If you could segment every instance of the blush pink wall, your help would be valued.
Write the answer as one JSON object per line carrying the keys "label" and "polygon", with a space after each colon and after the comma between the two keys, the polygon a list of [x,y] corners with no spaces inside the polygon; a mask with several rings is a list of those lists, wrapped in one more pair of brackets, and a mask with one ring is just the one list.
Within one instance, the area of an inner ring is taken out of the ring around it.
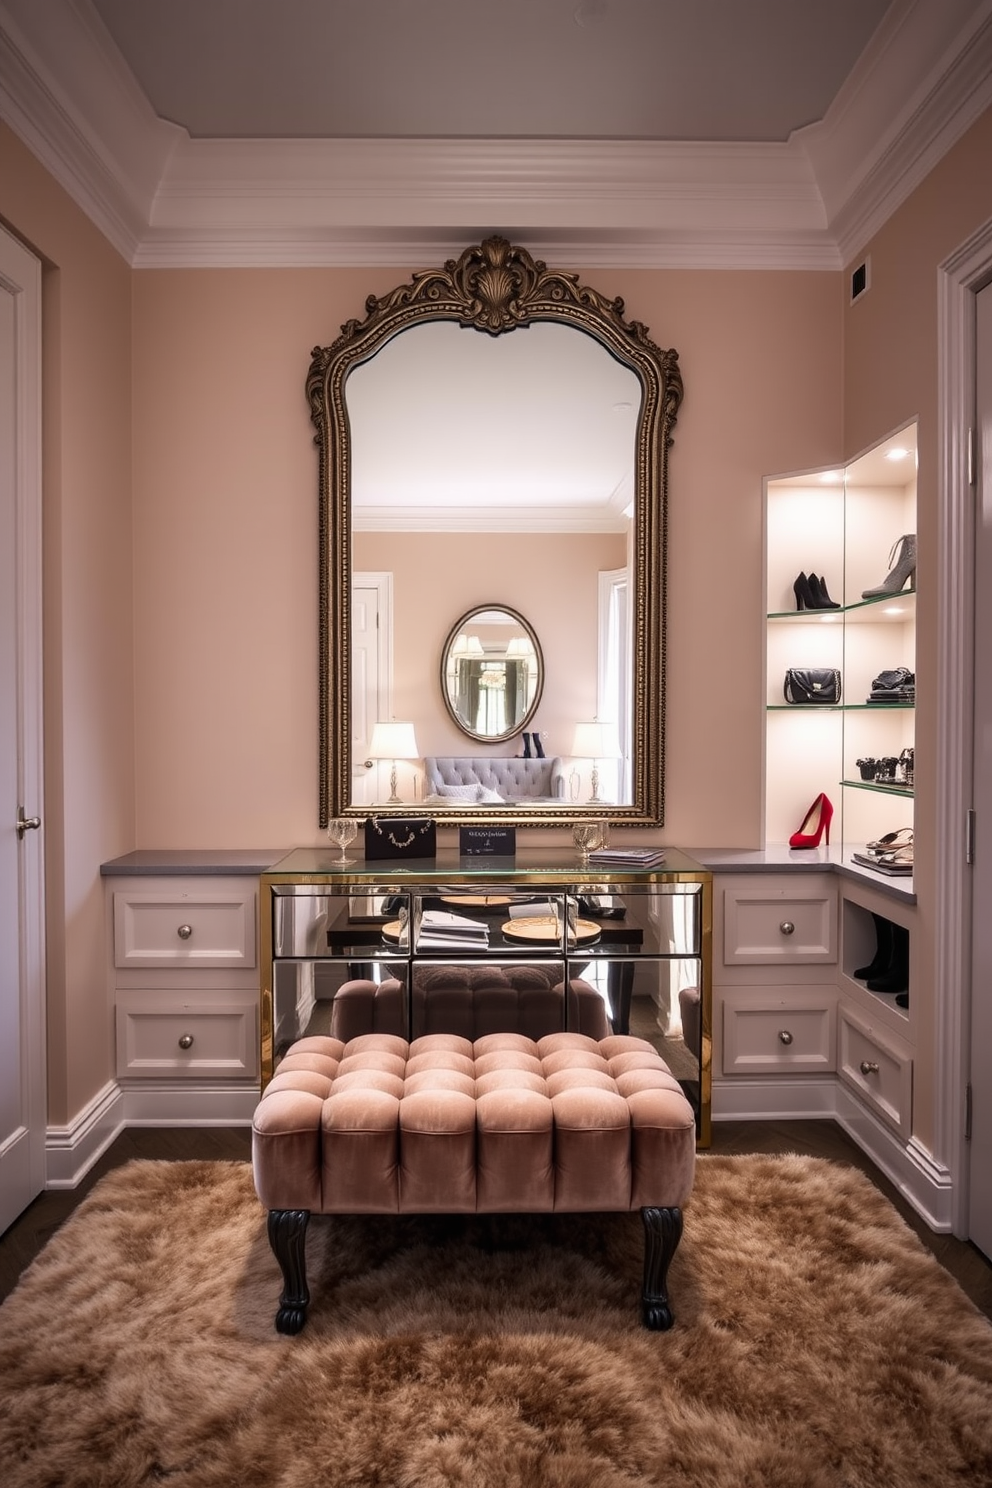
{"label": "blush pink wall", "polygon": [[99,864],[134,845],[134,716],[132,635],[130,269],[11,132],[0,123],[0,174],[4,222],[43,259],[43,430],[45,730],[45,846],[47,893],[49,1119],[54,1126],[65,1125],[113,1076],[113,1036],[105,972],[106,938]]}
{"label": "blush pink wall", "polygon": [[[343,320],[361,313],[368,292],[382,293],[409,277],[410,267],[381,270],[139,271],[134,276],[134,445],[136,822],[140,846],[285,845],[316,843],[316,460],[303,388],[312,346],[332,340]],[[606,294],[624,296],[630,318],[645,321],[660,344],[679,348],[687,390],[671,455],[667,841],[748,845],[760,841],[762,534],[763,475],[839,458],[841,449],[841,301],[838,275],[817,273],[578,271]],[[452,572],[446,617],[476,598],[477,588]]]}
{"label": "blush pink wall", "polygon": [[471,608],[490,602],[511,607],[526,618],[538,636],[544,658],[546,679],[540,705],[531,725],[544,733],[547,754],[568,754],[576,720],[596,715],[598,572],[626,565],[626,538],[619,534],[493,534],[355,533],[353,548],[355,568],[394,573],[394,717],[414,720],[423,755],[514,754],[522,751],[521,739],[493,747],[478,746],[455,727],[440,698],[440,656],[452,625]]}

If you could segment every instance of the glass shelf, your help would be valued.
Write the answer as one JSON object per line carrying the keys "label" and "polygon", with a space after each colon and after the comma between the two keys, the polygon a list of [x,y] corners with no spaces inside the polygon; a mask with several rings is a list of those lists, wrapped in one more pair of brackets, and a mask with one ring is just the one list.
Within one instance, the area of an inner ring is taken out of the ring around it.
{"label": "glass shelf", "polygon": [[864,704],[830,704],[818,703],[796,704],[776,703],[766,705],[766,711],[774,711],[795,712],[799,711],[822,712],[847,712],[860,711],[881,714],[902,711],[915,711],[915,704],[908,703]]}
{"label": "glass shelf", "polygon": [[843,787],[911,799],[915,798],[913,788],[901,783],[892,784],[883,782],[844,779],[840,782]]}
{"label": "glass shelf", "polygon": [[916,591],[912,590],[860,601],[834,609],[803,611],[768,612],[766,618],[769,623],[795,623],[806,624],[818,622],[825,623],[835,622],[841,618],[853,622],[862,621],[868,623],[903,623],[912,616],[904,609],[892,614],[882,607],[888,605],[908,605],[911,612],[915,616]]}

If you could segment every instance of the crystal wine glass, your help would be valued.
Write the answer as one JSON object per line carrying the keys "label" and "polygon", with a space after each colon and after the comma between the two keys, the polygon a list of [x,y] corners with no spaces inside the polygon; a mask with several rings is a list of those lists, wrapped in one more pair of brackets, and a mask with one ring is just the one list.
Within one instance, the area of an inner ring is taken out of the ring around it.
{"label": "crystal wine glass", "polygon": [[343,865],[355,861],[346,857],[346,848],[355,839],[358,829],[357,821],[349,818],[336,818],[329,821],[327,828],[327,834],[330,840],[340,848],[340,857],[336,860],[338,865]]}
{"label": "crystal wine glass", "polygon": [[599,821],[578,822],[573,828],[572,840],[579,853],[580,862],[584,865],[588,863],[590,854],[604,845],[604,837],[603,824]]}

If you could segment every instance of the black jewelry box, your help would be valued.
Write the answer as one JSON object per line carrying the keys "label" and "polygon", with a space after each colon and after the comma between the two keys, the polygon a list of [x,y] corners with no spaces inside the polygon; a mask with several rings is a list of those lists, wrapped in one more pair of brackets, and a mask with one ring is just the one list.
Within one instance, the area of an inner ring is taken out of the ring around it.
{"label": "black jewelry box", "polygon": [[383,816],[366,818],[364,833],[364,853],[366,860],[436,858],[436,825],[433,818],[415,817]]}

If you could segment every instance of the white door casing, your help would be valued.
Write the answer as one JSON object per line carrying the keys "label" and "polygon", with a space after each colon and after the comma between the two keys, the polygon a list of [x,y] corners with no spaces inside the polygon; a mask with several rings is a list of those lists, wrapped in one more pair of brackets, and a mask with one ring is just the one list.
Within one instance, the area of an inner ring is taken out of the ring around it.
{"label": "white door casing", "polygon": [[969,811],[975,806],[974,710],[976,631],[975,617],[976,499],[974,444],[976,381],[976,295],[992,278],[992,219],[988,220],[940,264],[938,274],[938,538],[937,549],[938,651],[934,687],[938,723],[934,774],[937,813],[935,842],[935,1053],[936,1097],[933,1159],[937,1176],[950,1190],[952,1230],[960,1239],[969,1237],[969,1196],[973,1143],[967,1140],[967,1084],[982,1051],[973,1048],[972,1007],[973,919],[987,919],[987,911],[978,898],[974,874],[977,861],[992,850],[992,821],[977,822],[975,863],[969,851]]}
{"label": "white door casing", "polygon": [[41,403],[41,265],[17,239],[0,229],[0,1233],[8,1227],[45,1185],[46,1096],[45,1074],[43,841],[40,826],[42,814]]}
{"label": "white door casing", "polygon": [[351,803],[356,806],[370,805],[376,798],[376,767],[366,768],[373,725],[377,720],[391,717],[392,652],[392,573],[356,572],[353,577],[351,599],[352,636],[351,641],[351,758],[352,764]]}
{"label": "white door casing", "polygon": [[[973,879],[970,1064],[971,1134],[969,1153],[969,1237],[987,1257],[992,1258],[992,1084],[987,1073],[992,1052],[992,929],[982,907],[992,903],[992,657],[988,645],[975,644],[974,653],[974,760],[973,803],[976,825]],[[990,284],[976,293],[976,427],[975,638],[992,636],[992,352],[992,288]]]}

